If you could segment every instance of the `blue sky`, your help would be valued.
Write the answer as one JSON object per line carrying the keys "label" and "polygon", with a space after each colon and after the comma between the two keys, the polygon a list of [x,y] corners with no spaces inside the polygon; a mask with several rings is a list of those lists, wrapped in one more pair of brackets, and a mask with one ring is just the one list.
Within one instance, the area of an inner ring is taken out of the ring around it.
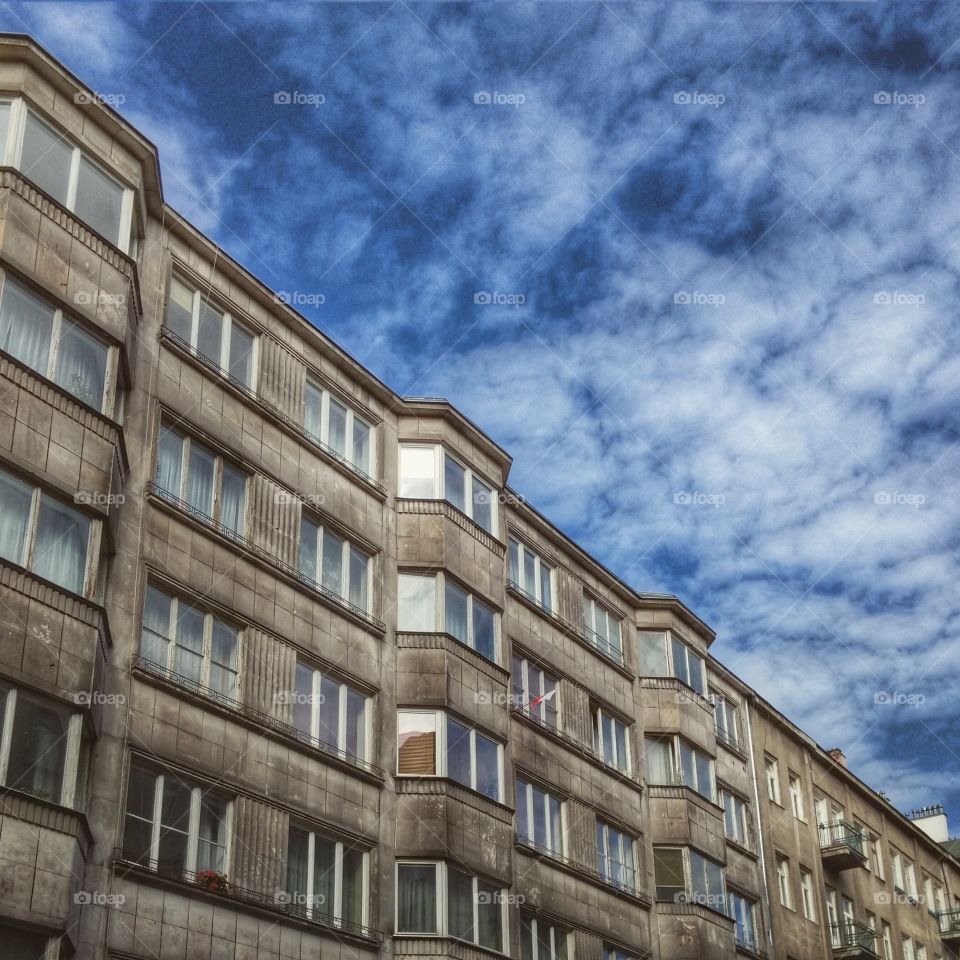
{"label": "blue sky", "polygon": [[634,587],[679,594],[719,632],[713,652],[825,746],[842,745],[854,770],[901,808],[945,800],[960,832],[960,597],[957,584],[960,363],[957,315],[960,225],[959,11],[944,3],[396,3],[2,4],[2,28],[30,32],[158,144],[167,200],[265,282],[305,303],[302,312],[401,394],[446,396],[515,455],[512,485]]}

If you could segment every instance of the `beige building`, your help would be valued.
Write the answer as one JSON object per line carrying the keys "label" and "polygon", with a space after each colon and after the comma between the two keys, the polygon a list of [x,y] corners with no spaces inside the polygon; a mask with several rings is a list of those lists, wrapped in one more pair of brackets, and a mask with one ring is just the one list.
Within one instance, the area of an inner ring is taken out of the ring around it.
{"label": "beige building", "polygon": [[918,822],[906,819],[709,655],[713,632],[675,597],[638,593],[596,562],[507,486],[511,457],[446,401],[399,397],[163,203],[156,149],[29,38],[0,39],[0,957],[16,960],[293,960],[507,956],[521,960],[625,960],[629,958],[954,958],[960,942],[960,863]]}

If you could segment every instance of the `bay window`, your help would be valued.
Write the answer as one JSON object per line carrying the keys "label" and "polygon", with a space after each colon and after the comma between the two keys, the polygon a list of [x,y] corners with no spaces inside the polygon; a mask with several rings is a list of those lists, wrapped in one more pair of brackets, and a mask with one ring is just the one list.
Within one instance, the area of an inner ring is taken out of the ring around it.
{"label": "bay window", "polygon": [[398,715],[398,776],[434,776],[447,777],[498,802],[503,801],[503,744],[441,711],[399,710]]}
{"label": "bay window", "polygon": [[563,856],[562,804],[560,800],[546,791],[519,777],[516,781],[516,804],[517,834],[520,839],[528,844],[557,856]]}
{"label": "bay window", "polygon": [[398,576],[398,630],[414,632],[445,632],[491,661],[497,661],[497,615],[492,609],[442,573],[436,575],[404,574]]}
{"label": "bay window", "polygon": [[171,773],[160,773],[135,761],[131,766],[124,823],[123,858],[161,874],[181,878],[207,869],[225,874],[229,872],[229,839],[232,805],[229,799],[218,791]]}
{"label": "bay window", "polygon": [[602,707],[595,707],[593,712],[594,726],[594,751],[606,763],[625,773],[629,773],[631,768],[628,729],[625,724]]}
{"label": "bay window", "polygon": [[711,691],[714,703],[715,728],[717,739],[721,742],[735,748],[739,748],[739,734],[736,705],[715,691]]}
{"label": "bay window", "polygon": [[508,893],[496,885],[466,873],[445,862],[418,862],[398,861],[397,866],[397,900],[396,933],[401,934],[422,934],[447,936],[469,942],[502,953],[509,953],[506,923]]}
{"label": "bay window", "polygon": [[256,352],[257,337],[228,312],[220,309],[206,298],[192,285],[175,276],[171,278],[170,292],[166,315],[166,327],[196,354],[216,367],[221,374],[249,389],[255,388]]}
{"label": "bay window", "polygon": [[211,614],[195,608],[181,599],[153,585],[148,585],[145,596],[140,651],[143,658],[186,681],[204,687],[229,700],[238,700],[238,633],[235,628]]}
{"label": "bay window", "polygon": [[664,902],[678,902],[685,896],[687,888],[684,855],[683,848],[654,847],[654,864],[656,900]]}
{"label": "bay window", "polygon": [[643,676],[671,676],[678,679],[701,695],[706,696],[705,672],[703,658],[691,648],[668,632],[640,631],[639,636],[639,660]]}
{"label": "bay window", "polygon": [[729,915],[735,920],[735,936],[737,943],[751,950],[756,950],[758,945],[756,930],[756,917],[757,905],[755,901],[731,890],[728,896]]}
{"label": "bay window", "polygon": [[682,784],[689,787],[708,799],[713,800],[715,795],[713,773],[713,762],[710,757],[695,748],[681,738],[669,737],[648,737],[645,741],[645,751],[647,763],[647,778],[650,783],[666,785]]}
{"label": "bay window", "polygon": [[711,908],[721,912],[727,912],[727,906],[722,865],[687,847],[654,847],[654,869],[657,901],[690,902]]}
{"label": "bay window", "polygon": [[299,568],[301,576],[311,584],[347,602],[364,613],[370,613],[370,594],[369,585],[371,558],[367,554],[335,532],[305,517],[301,521]]}
{"label": "bay window", "polygon": [[746,802],[728,790],[722,788],[719,792],[720,802],[724,810],[725,833],[727,837],[742,846],[749,848],[751,842],[748,809]]}
{"label": "bay window", "polygon": [[512,657],[511,688],[512,705],[537,719],[553,729],[559,729],[559,680],[538,665],[514,653]]}
{"label": "bay window", "polygon": [[549,612],[553,612],[552,567],[544,561],[528,547],[512,537],[509,540],[508,563],[508,580],[539,605]]}
{"label": "bay window", "polygon": [[637,891],[637,868],[635,838],[606,822],[598,820],[596,824],[597,867],[600,878],[610,884],[629,891]]}
{"label": "bay window", "polygon": [[94,537],[95,525],[84,515],[35,487],[0,469],[0,557],[30,570],[39,576],[77,594],[84,594],[89,575],[88,571],[91,541]]}
{"label": "bay window", "polygon": [[103,413],[107,403],[108,369],[111,352],[107,344],[64,315],[63,311],[3,272],[0,276],[0,349],[97,411]]}
{"label": "bay window", "polygon": [[246,506],[246,475],[223,458],[172,426],[162,424],[159,433],[157,451],[156,485],[160,494],[185,504],[190,511],[206,522],[213,522],[222,532],[240,537],[244,535]]}
{"label": "bay window", "polygon": [[456,459],[440,445],[401,444],[399,454],[399,496],[404,498],[446,500],[489,533],[496,533],[496,498],[491,487],[477,476],[473,470]]}
{"label": "bay window", "polygon": [[309,830],[291,826],[288,837],[287,878],[287,901],[292,912],[310,919],[318,919],[366,927],[368,921],[368,892],[369,856],[367,852]]}
{"label": "bay window", "polygon": [[623,658],[620,620],[607,609],[591,597],[584,595],[583,600],[583,620],[586,638],[590,642],[604,653],[621,662]]}
{"label": "bay window", "polygon": [[569,931],[547,920],[521,912],[520,925],[520,960],[567,960]]}
{"label": "bay window", "polygon": [[366,475],[372,475],[372,427],[350,408],[331,395],[329,391],[308,380],[306,384],[304,398],[304,428],[309,435]]}
{"label": "bay window", "polygon": [[79,800],[78,776],[82,731],[82,716],[77,712],[68,710],[52,702],[8,685],[0,684],[0,784],[67,807],[74,807]]}
{"label": "bay window", "polygon": [[368,697],[337,679],[298,661],[295,674],[295,690],[293,715],[295,728],[315,743],[325,745],[341,754],[363,760],[368,760],[372,719]]}

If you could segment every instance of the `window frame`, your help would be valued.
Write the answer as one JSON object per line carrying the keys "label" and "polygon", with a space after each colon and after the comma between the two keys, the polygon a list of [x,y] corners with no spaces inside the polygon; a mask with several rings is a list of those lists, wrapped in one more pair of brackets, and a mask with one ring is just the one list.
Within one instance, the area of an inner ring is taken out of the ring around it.
{"label": "window frame", "polygon": [[[553,675],[536,661],[532,660],[520,651],[513,651],[511,659],[511,692],[516,698],[519,685],[519,695],[525,701],[521,703],[514,702],[513,706],[528,715],[533,716],[549,728],[562,731],[561,686],[561,677]],[[553,683],[553,694],[541,693],[539,702],[535,704],[533,710],[529,709],[532,696],[530,681],[531,670],[539,672],[542,686],[545,690],[548,677]],[[548,717],[547,705],[552,703],[554,707],[553,717],[555,722],[551,723]],[[514,683],[519,665],[520,671],[519,684]]]}
{"label": "window frame", "polygon": [[799,775],[793,772],[788,769],[788,792],[791,802],[791,811],[795,819],[806,824],[805,808],[803,794],[803,785]]}
{"label": "window frame", "polygon": [[[622,663],[624,659],[623,642],[623,619],[617,616],[610,607],[589,593],[584,591],[582,599],[583,625],[585,637],[591,645]],[[607,633],[607,638],[596,629],[597,617],[602,612],[604,616],[608,631],[612,623],[616,626],[616,641],[612,642]],[[590,619],[588,624],[587,610],[589,606]]]}
{"label": "window frame", "polygon": [[[519,953],[520,957],[524,957],[524,927],[526,922],[529,928],[531,937],[530,956],[531,960],[573,960],[573,951],[571,947],[571,929],[548,918],[540,917],[536,914],[525,911],[520,911],[520,924]],[[549,957],[540,957],[541,932],[540,927],[541,923],[549,929],[550,953]],[[563,939],[563,946],[562,953],[558,948],[559,938]]]}
{"label": "window frame", "polygon": [[[726,888],[725,893],[728,909],[728,914],[735,923],[734,931],[736,943],[756,951],[758,947],[759,929],[757,921],[759,902],[735,889]],[[747,924],[741,924],[737,909],[737,903],[742,904],[745,910],[744,914],[749,920],[749,927],[750,939],[744,939],[739,936],[739,931],[742,925],[745,929]]]}
{"label": "window frame", "polygon": [[[639,838],[631,834],[599,816],[596,820],[597,860],[597,873],[603,882],[619,889],[634,893],[639,893]],[[614,862],[619,865],[621,872],[626,868],[632,874],[632,883],[615,879],[609,865]],[[610,841],[611,832],[617,834],[617,845],[618,858],[612,857]],[[624,840],[629,844],[629,851],[623,851]],[[603,839],[601,847],[600,839],[601,835]]]}
{"label": "window frame", "polygon": [[[294,728],[308,737],[311,744],[316,745],[319,749],[332,748],[340,755],[353,758],[364,763],[372,763],[373,749],[373,696],[346,682],[336,675],[325,671],[298,657],[294,669],[294,687],[296,692],[297,674],[301,667],[311,673],[310,731],[303,731],[297,726],[295,715],[291,724]],[[323,704],[321,689],[324,680],[336,683],[338,692],[337,715],[337,744],[330,744],[319,737],[320,715],[319,709]],[[353,754],[346,748],[348,696],[351,692],[362,697],[364,701],[363,740],[363,750],[358,754]]]}
{"label": "window frame", "polygon": [[[514,583],[518,590],[542,609],[553,615],[556,611],[555,603],[556,597],[556,566],[542,559],[540,555],[515,536],[509,535],[507,553],[508,561],[508,578],[510,571],[510,555],[515,547],[517,560],[516,568],[517,572],[517,579]],[[532,557],[534,564],[534,591],[530,591],[525,583],[526,577],[525,566],[523,559],[524,551]],[[550,592],[550,605],[544,603],[542,595],[543,571],[546,568]]]}
{"label": "window frame", "polygon": [[[707,903],[707,907],[729,916],[728,908],[729,904],[725,865],[718,861],[687,845],[668,843],[654,845],[654,885],[656,899],[660,902],[688,902],[701,903],[697,898],[712,897],[709,892],[702,893],[695,888],[694,879],[693,860],[695,856],[703,861],[705,866],[709,864],[719,869],[722,890],[723,908],[718,910]],[[676,885],[658,884],[656,874],[656,860],[658,851],[680,851],[682,860],[684,888],[669,900],[660,897],[658,892],[660,888],[677,890]],[[706,871],[703,878],[706,879]]]}
{"label": "window frame", "polygon": [[[372,615],[373,605],[373,565],[374,555],[368,552],[366,547],[358,545],[338,527],[328,524],[324,518],[317,518],[303,511],[298,534],[297,557],[297,567],[299,578],[324,594],[329,594],[352,607],[360,610],[367,616]],[[324,539],[325,532],[341,541],[340,583],[345,592],[340,593],[322,584]],[[349,598],[351,586],[350,563],[352,550],[365,557],[366,593],[366,604],[362,607],[353,603]],[[303,527],[306,524],[314,526],[316,539],[315,569],[320,579],[316,580],[309,577],[303,569]]]}
{"label": "window frame", "polygon": [[794,903],[790,865],[790,859],[776,851],[775,855],[775,870],[778,882],[780,905],[789,910],[795,910]]}
{"label": "window frame", "polygon": [[[725,694],[708,686],[708,695],[713,699],[714,707],[714,721],[716,738],[720,743],[740,750],[739,704],[729,699]],[[719,718],[723,717],[722,724]]]}
{"label": "window frame", "polygon": [[[687,642],[668,629],[660,631],[650,630],[639,630],[637,634],[638,660],[641,676],[669,677],[677,680],[686,687],[704,698],[708,696],[709,689],[705,658]],[[694,675],[690,668],[691,656],[699,663],[699,674],[704,689],[699,689],[681,675],[676,663],[675,652],[676,646],[684,651],[684,666],[687,676],[692,680]],[[657,658],[657,665],[664,668],[663,672],[647,674],[642,672],[650,660],[650,655],[658,644],[660,648]],[[649,644],[649,649],[643,650],[644,643]]]}
{"label": "window frame", "polygon": [[819,920],[816,907],[816,896],[814,892],[814,876],[813,872],[800,865],[799,870],[801,901],[804,918],[815,923],[819,923]]}
{"label": "window frame", "polygon": [[[718,784],[717,791],[719,804],[724,810],[725,838],[749,850],[753,850],[752,825],[748,802],[739,795],[726,786]],[[727,829],[727,818],[728,812],[726,799],[732,801],[734,806],[730,816],[742,835],[731,834]]]}
{"label": "window frame", "polygon": [[[567,840],[567,827],[566,800],[540,784],[535,782],[522,773],[516,773],[515,779],[516,833],[520,841],[533,848],[547,852],[549,855],[562,859],[566,858]],[[543,795],[545,827],[549,843],[545,846],[538,845],[535,840],[534,791],[540,791]],[[524,836],[520,829],[520,815],[521,793],[524,806],[529,836]],[[557,822],[552,823],[550,804],[551,799],[557,802]],[[554,849],[552,842],[555,830],[559,841],[559,849]]]}
{"label": "window frame", "polygon": [[[669,784],[654,784],[654,781],[649,781],[652,785],[683,786],[688,788],[714,803],[718,802],[720,789],[716,779],[716,763],[715,759],[678,734],[669,734],[663,735],[651,734],[644,737],[645,757],[647,752],[647,742],[652,741],[669,744],[673,778]],[[700,788],[700,781],[698,759],[706,759],[709,770],[709,791],[705,793]],[[687,783],[684,778],[683,752],[686,748],[693,760],[691,767],[696,783]],[[649,779],[649,765],[646,772]]]}
{"label": "window frame", "polygon": [[[631,739],[632,723],[626,723],[603,704],[594,702],[591,706],[591,714],[593,718],[594,753],[606,766],[610,767],[627,776],[631,776],[633,772],[633,763]],[[603,723],[605,718],[611,721],[613,735],[611,739],[614,756],[613,760],[606,758],[604,750]],[[621,766],[618,762],[618,740],[616,733],[618,725],[623,728],[623,739],[626,752],[625,765]]]}
{"label": "window frame", "polygon": [[766,794],[769,801],[782,807],[779,774],[779,764],[777,759],[765,754],[764,757],[764,775],[767,789]]}
{"label": "window frame", "polygon": [[[316,377],[308,374],[305,382],[303,408],[303,428],[305,433],[322,447],[347,462],[350,466],[371,479],[376,477],[376,426],[356,410],[352,405],[336,395]],[[345,448],[342,454],[330,443],[330,410],[331,400],[345,409]],[[368,429],[368,463],[364,466],[356,462],[354,446],[354,428],[357,420]],[[319,395],[319,435],[307,427],[307,397],[310,390]]]}

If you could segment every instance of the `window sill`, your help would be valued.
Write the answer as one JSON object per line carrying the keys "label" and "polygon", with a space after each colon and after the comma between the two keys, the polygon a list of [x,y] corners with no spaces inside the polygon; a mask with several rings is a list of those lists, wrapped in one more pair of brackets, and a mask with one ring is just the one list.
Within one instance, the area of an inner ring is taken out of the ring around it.
{"label": "window sill", "polygon": [[755,861],[759,861],[759,856],[758,852],[733,838],[725,835],[725,840],[726,844],[736,850],[743,855]]}
{"label": "window sill", "polygon": [[430,955],[437,956],[436,943],[445,944],[446,948],[439,955],[465,960],[477,954],[495,958],[509,957],[509,955],[497,950],[444,934],[418,933],[398,933],[393,934],[394,951],[396,955],[413,955],[417,956]]}

